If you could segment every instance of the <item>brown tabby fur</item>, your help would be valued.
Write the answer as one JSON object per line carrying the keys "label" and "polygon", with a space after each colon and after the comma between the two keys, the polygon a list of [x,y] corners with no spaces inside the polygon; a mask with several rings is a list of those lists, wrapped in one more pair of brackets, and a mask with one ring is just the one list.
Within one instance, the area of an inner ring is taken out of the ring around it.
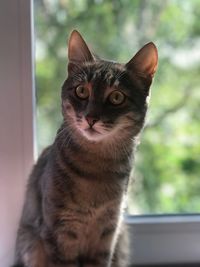
{"label": "brown tabby fur", "polygon": [[[121,226],[121,220],[123,200],[126,193],[134,150],[140,132],[143,126],[147,107],[146,100],[149,93],[149,89],[157,64],[157,52],[155,46],[151,43],[142,48],[131,61],[125,65],[94,58],[83,39],[77,31],[72,32],[69,43],[69,54],[68,77],[62,88],[62,111],[64,119],[53,144],[44,150],[34,167],[28,183],[26,197],[17,237],[15,267],[121,267],[127,267],[128,246],[120,240],[126,238]],[[109,101],[110,94],[116,90],[120,90],[126,97],[125,101],[119,106],[113,106]],[[91,96],[86,100],[79,100],[73,91],[81,84],[89,89]],[[88,139],[77,128],[86,123],[87,116],[95,120],[95,124],[87,131]],[[105,136],[96,138],[95,127],[99,127]]]}

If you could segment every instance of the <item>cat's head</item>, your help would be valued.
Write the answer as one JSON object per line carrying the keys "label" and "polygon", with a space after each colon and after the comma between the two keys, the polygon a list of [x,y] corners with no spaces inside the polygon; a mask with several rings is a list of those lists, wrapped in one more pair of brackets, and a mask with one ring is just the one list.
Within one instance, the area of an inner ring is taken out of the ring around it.
{"label": "cat's head", "polygon": [[153,76],[156,70],[158,59],[157,50],[154,44],[150,43],[144,46],[127,64],[123,64],[102,60],[93,56],[85,42],[81,36],[77,31],[73,31],[69,39],[68,52],[68,77],[63,86],[62,91],[62,110],[65,121],[70,129],[82,138],[90,142],[98,142],[103,140],[119,138],[123,135],[124,139],[136,136],[143,127],[147,106],[147,99],[149,96],[149,90]]}

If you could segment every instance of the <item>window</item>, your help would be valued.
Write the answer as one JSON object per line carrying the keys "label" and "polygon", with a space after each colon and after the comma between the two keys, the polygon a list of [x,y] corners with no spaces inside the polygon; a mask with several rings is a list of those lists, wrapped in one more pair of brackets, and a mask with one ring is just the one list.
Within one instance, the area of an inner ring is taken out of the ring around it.
{"label": "window", "polygon": [[200,179],[199,136],[200,130],[198,113],[200,97],[199,90],[200,78],[198,74],[200,65],[199,18],[200,2],[195,0],[189,1],[172,0],[166,1],[91,1],[87,0],[65,1],[46,0],[48,1],[35,1],[36,54],[37,121],[37,139],[39,151],[51,142],[61,121],[60,108],[60,87],[66,77],[67,53],[66,41],[72,29],[77,28],[98,55],[121,62],[127,62],[137,50],[150,41],[154,41],[158,47],[159,53],[159,67],[152,88],[152,94],[146,127],[141,137],[141,143],[136,154],[134,177],[129,194],[129,213],[135,214],[196,213],[200,211]]}
{"label": "window", "polygon": [[38,150],[39,151],[53,140],[57,128],[61,120],[59,102],[60,87],[66,76],[67,52],[66,41],[72,29],[77,28],[91,46],[92,50],[99,55],[109,59],[121,62],[127,62],[137,50],[150,41],[154,41],[158,47],[159,53],[159,67],[152,88],[152,94],[146,126],[141,137],[141,143],[137,151],[133,182],[131,184],[128,207],[129,213],[140,216],[127,216],[126,220],[131,230],[131,235],[134,249],[132,254],[135,264],[155,264],[188,263],[190,264],[200,262],[199,237],[200,224],[199,215],[194,214],[200,212],[199,145],[199,124],[198,113],[200,96],[199,91],[200,78],[198,74],[200,63],[199,44],[199,18],[200,2],[195,0],[189,1],[172,0],[166,1],[111,1],[107,0],[89,1],[58,1],[48,0],[35,2],[36,52],[37,123]]}
{"label": "window", "polygon": [[197,244],[200,244],[200,239],[197,234],[200,227],[199,216],[191,215],[200,211],[199,148],[199,125],[198,112],[200,96],[198,88],[200,80],[198,70],[200,65],[199,56],[199,17],[200,3],[194,0],[190,1],[171,0],[167,1],[111,1],[107,0],[89,1],[58,1],[48,0],[35,2],[36,52],[37,123],[37,135],[39,151],[53,140],[56,131],[61,120],[60,111],[60,88],[63,81],[66,77],[67,55],[66,41],[72,29],[77,28],[91,46],[92,50],[99,55],[109,59],[121,62],[127,62],[137,50],[150,41],[154,41],[158,47],[159,53],[159,67],[152,88],[152,94],[146,127],[141,137],[141,143],[137,151],[134,175],[129,194],[128,213],[141,216],[127,216],[126,221],[130,227],[133,245],[134,264],[195,263],[200,261],[200,252]]}

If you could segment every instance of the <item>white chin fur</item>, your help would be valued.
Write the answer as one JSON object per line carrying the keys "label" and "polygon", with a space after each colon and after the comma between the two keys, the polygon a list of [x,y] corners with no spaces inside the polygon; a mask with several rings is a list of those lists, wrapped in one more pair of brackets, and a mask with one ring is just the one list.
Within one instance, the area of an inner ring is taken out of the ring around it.
{"label": "white chin fur", "polygon": [[80,119],[82,120],[77,121],[75,114],[75,113],[70,115],[73,121],[74,126],[79,133],[86,139],[91,142],[97,142],[105,140],[109,143],[111,141],[112,143],[113,139],[121,139],[122,135],[124,136],[124,133],[123,128],[128,125],[126,121],[123,117],[119,119],[118,124],[112,129],[106,129],[101,121],[100,121],[96,123],[95,124],[91,130],[85,118]]}
{"label": "white chin fur", "polygon": [[102,128],[101,123],[98,123],[98,122],[92,127],[94,128],[90,128],[88,124],[85,120],[81,120],[83,121],[79,124],[76,124],[76,126],[79,131],[87,140],[92,141],[96,141],[94,142],[100,141],[106,137],[110,134]]}
{"label": "white chin fur", "polygon": [[79,130],[81,133],[87,140],[92,141],[100,141],[106,137],[107,135],[108,134],[101,133],[94,130],[90,130],[89,128],[83,129],[79,128]]}

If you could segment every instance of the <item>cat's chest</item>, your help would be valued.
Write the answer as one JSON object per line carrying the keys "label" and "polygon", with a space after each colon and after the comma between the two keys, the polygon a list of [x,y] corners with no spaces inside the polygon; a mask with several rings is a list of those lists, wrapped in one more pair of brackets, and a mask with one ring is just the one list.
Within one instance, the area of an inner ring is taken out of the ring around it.
{"label": "cat's chest", "polygon": [[97,208],[91,207],[87,209],[80,208],[72,205],[65,210],[60,213],[60,220],[61,224],[57,226],[56,232],[58,242],[64,246],[68,247],[69,244],[76,246],[76,250],[80,253],[84,252],[87,248],[91,251],[96,249],[105,239],[111,240],[119,224],[120,219],[120,212],[121,206],[119,202],[115,200],[108,203]]}

